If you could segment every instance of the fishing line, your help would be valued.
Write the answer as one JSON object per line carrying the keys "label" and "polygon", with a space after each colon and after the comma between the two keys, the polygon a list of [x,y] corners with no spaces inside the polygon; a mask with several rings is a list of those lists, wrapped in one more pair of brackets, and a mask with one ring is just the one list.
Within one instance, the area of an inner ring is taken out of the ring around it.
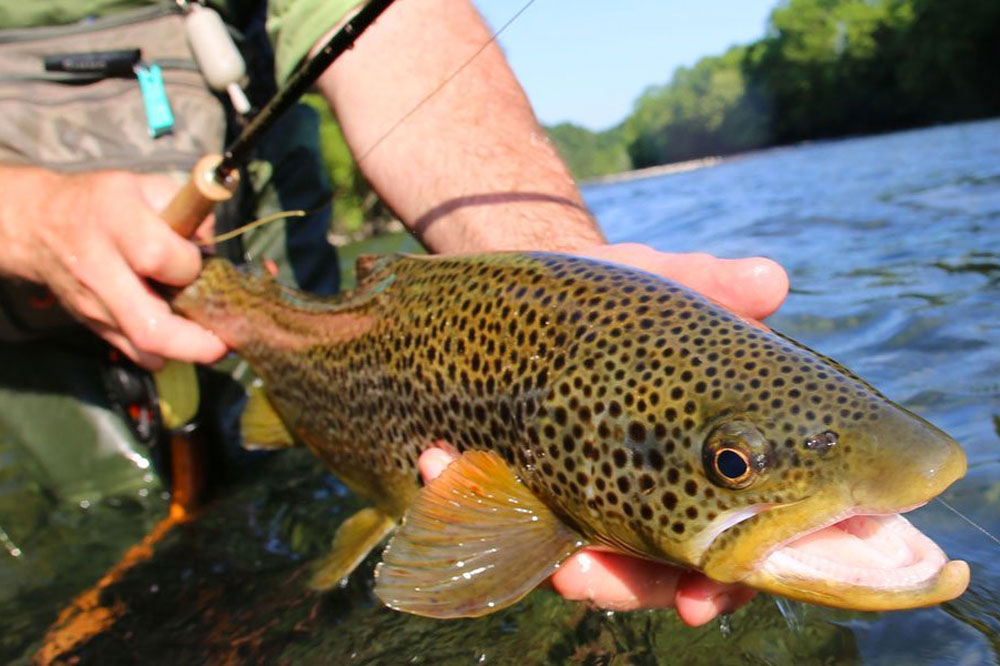
{"label": "fishing line", "polygon": [[195,241],[195,244],[205,247],[237,237],[257,227],[282,219],[296,217],[305,217],[308,213],[304,210],[299,209],[297,210],[283,211],[257,219],[228,232],[210,237],[206,239]]}
{"label": "fishing line", "polygon": [[970,525],[972,526],[998,545],[1000,547],[1000,538],[998,538],[986,529],[962,513],[942,498],[938,496],[937,501],[938,501]]}
{"label": "fishing line", "polygon": [[499,36],[533,4],[536,0],[528,0],[519,10],[498,29],[469,58],[437,86],[423,97],[420,101],[396,121],[367,149],[356,159],[359,165],[401,125],[405,122],[428,101],[438,93],[465,69],[484,51],[495,42]]}

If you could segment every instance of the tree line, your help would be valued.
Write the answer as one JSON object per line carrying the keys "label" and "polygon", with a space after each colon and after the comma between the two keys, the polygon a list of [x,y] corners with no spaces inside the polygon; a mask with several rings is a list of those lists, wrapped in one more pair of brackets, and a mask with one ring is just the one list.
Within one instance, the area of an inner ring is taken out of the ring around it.
{"label": "tree line", "polygon": [[678,68],[667,83],[647,88],[635,103],[632,113],[618,126],[598,134],[566,123],[548,128],[551,137],[578,178],[811,139],[877,132],[1000,114],[1000,2],[977,0],[786,0],[771,12],[764,37],[748,45],[732,47],[723,54],[704,58],[691,67]]}

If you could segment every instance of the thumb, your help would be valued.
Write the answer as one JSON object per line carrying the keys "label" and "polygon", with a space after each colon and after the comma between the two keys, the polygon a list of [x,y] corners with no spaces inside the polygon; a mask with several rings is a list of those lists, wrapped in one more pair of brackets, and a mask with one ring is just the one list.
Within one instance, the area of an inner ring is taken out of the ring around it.
{"label": "thumb", "polygon": [[418,460],[418,469],[424,483],[427,484],[441,474],[448,465],[457,457],[452,453],[438,446],[448,446],[442,442],[434,447],[426,450],[422,452]]}
{"label": "thumb", "polygon": [[144,174],[139,177],[139,185],[141,194],[152,210],[158,214],[165,209],[172,199],[181,188],[183,183],[180,179],[161,174]]}

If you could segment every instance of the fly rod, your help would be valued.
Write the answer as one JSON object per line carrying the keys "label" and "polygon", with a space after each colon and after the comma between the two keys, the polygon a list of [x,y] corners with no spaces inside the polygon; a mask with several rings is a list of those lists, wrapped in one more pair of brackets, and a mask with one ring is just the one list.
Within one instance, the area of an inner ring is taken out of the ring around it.
{"label": "fly rod", "polygon": [[363,32],[392,4],[393,0],[370,0],[330,38],[319,52],[301,66],[275,95],[254,117],[235,140],[227,147],[222,155],[206,155],[193,168],[189,181],[172,199],[160,215],[179,235],[190,237],[198,226],[212,211],[216,205],[231,198],[239,183],[239,168],[264,133],[273,126],[274,122],[305,93],[337,58],[352,47]]}

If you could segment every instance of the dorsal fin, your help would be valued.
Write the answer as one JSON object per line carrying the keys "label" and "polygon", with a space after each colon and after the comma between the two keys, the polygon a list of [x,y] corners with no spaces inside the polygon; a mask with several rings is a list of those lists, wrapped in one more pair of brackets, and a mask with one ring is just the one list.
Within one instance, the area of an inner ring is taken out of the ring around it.
{"label": "dorsal fin", "polygon": [[357,282],[360,283],[398,260],[401,255],[395,254],[386,255],[366,254],[358,255],[355,266]]}

